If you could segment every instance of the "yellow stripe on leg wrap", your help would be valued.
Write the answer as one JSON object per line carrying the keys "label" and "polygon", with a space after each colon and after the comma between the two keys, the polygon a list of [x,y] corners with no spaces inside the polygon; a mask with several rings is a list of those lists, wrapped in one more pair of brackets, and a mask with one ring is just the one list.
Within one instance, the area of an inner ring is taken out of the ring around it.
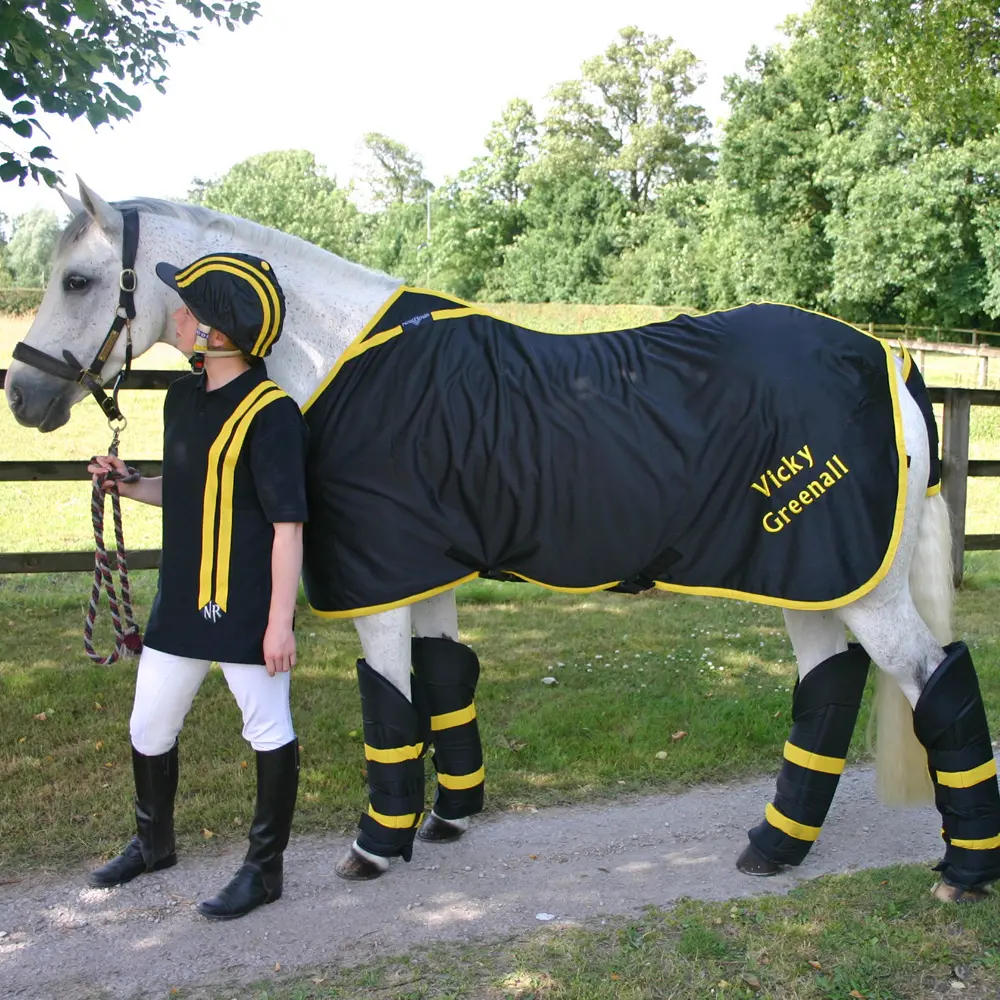
{"label": "yellow stripe on leg wrap", "polygon": [[953,846],[973,850],[992,850],[1000,847],[1000,833],[999,835],[986,839],[972,839],[970,840],[954,838],[947,842]]}
{"label": "yellow stripe on leg wrap", "polygon": [[471,774],[456,776],[438,772],[437,778],[440,785],[448,789],[455,790],[463,790],[472,788],[484,782],[485,776],[485,771],[484,766]]}
{"label": "yellow stripe on leg wrap", "polygon": [[784,758],[793,763],[811,770],[837,775],[841,774],[845,768],[846,760],[822,755],[804,750],[786,741],[784,748]]}
{"label": "yellow stripe on leg wrap", "polygon": [[431,716],[431,731],[439,731],[459,726],[468,723],[476,718],[476,704],[472,703],[465,708],[444,714]]}
{"label": "yellow stripe on leg wrap", "polygon": [[368,815],[383,827],[394,829],[409,829],[417,825],[418,815],[413,813],[396,816],[390,816],[377,812],[369,803],[368,810]]}
{"label": "yellow stripe on leg wrap", "polygon": [[820,833],[820,828],[798,823],[788,818],[775,808],[772,804],[768,803],[765,810],[765,819],[773,827],[797,839],[812,842],[816,840]]}
{"label": "yellow stripe on leg wrap", "polygon": [[997,775],[996,760],[990,760],[985,763],[969,770],[957,772],[935,772],[939,784],[953,788],[970,788]]}
{"label": "yellow stripe on leg wrap", "polygon": [[423,750],[423,742],[413,745],[388,749],[377,749],[365,743],[365,756],[367,760],[387,764],[399,763],[419,758]]}

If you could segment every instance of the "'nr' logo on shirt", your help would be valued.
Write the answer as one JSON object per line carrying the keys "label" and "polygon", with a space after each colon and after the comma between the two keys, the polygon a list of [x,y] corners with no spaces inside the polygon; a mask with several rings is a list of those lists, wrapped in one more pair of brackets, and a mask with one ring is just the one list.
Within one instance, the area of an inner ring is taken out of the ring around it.
{"label": "'nr' logo on shirt", "polygon": [[213,601],[205,605],[202,609],[203,617],[208,621],[214,623],[220,620],[225,613],[218,604]]}

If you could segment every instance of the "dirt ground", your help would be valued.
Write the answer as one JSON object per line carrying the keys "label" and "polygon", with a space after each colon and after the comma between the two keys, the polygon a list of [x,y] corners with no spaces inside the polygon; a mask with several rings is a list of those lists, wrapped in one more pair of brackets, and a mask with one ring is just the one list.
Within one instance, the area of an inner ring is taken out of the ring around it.
{"label": "dirt ground", "polygon": [[193,903],[216,892],[238,868],[242,852],[195,860],[182,857],[177,867],[110,891],[86,888],[84,867],[59,877],[5,884],[0,872],[0,995],[5,998],[164,998],[171,988],[237,984],[269,977],[279,980],[324,963],[355,963],[377,954],[395,954],[430,940],[495,940],[539,926],[538,914],[552,914],[549,927],[604,915],[629,915],[646,904],[667,905],[683,896],[715,900],[787,891],[799,882],[830,873],[907,862],[934,862],[941,854],[940,822],[932,807],[890,811],[875,799],[873,770],[864,768],[845,773],[822,835],[803,867],[771,879],[753,879],[736,872],[734,862],[773,791],[773,779],[590,807],[560,808],[480,818],[460,843],[448,845],[417,844],[411,864],[395,863],[387,875],[372,883],[349,884],[336,877],[332,867],[350,842],[340,837],[293,836],[285,861],[284,898],[237,921],[210,923],[196,913]]}

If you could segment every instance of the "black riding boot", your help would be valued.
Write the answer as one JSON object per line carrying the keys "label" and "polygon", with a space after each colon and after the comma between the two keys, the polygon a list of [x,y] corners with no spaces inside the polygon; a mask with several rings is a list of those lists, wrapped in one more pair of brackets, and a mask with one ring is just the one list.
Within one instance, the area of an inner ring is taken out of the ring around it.
{"label": "black riding boot", "polygon": [[250,845],[244,863],[230,882],[216,897],[198,903],[198,912],[212,919],[233,919],[244,915],[261,905],[273,902],[281,897],[283,886],[283,852],[288,842],[297,794],[299,770],[298,742],[294,739],[276,750],[256,752],[257,778],[257,799],[255,813],[249,834]]}
{"label": "black riding boot", "polygon": [[137,835],[131,838],[123,853],[89,874],[88,883],[93,887],[108,888],[127,883],[142,874],[165,869],[176,864],[173,818],[174,801],[178,778],[178,750],[176,742],[168,753],[151,756],[143,755],[132,746],[132,756],[135,790],[134,798]]}

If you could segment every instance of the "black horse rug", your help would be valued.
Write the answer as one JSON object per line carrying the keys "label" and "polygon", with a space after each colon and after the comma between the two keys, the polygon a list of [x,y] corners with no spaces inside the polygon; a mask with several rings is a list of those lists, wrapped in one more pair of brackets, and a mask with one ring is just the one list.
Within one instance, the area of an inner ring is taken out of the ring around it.
{"label": "black horse rug", "polygon": [[[785,305],[758,304],[626,330],[568,335],[525,330],[451,298],[404,287],[397,292],[346,352],[304,409],[311,433],[304,576],[310,605],[322,616],[345,617],[376,612],[426,598],[474,577],[518,578],[565,591],[662,589],[751,600],[790,608],[821,609],[843,605],[869,591],[888,572],[899,538],[906,495],[906,464],[893,356],[887,344],[839,320]],[[929,416],[925,389],[915,366],[907,365],[912,390]]]}

